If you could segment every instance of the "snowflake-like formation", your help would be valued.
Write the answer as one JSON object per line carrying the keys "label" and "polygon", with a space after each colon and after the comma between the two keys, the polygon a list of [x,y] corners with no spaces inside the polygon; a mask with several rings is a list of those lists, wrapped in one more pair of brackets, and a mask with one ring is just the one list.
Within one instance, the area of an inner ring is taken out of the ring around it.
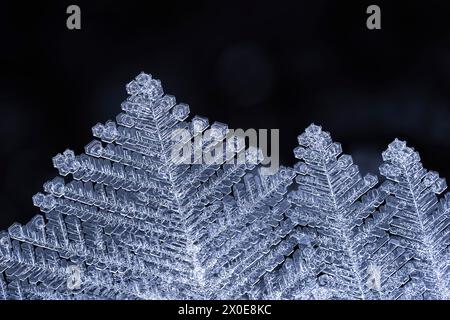
{"label": "snowflake-like formation", "polygon": [[[8,230],[0,232],[0,298],[7,299],[450,299],[450,194],[439,197],[446,188],[445,180],[435,172],[424,170],[418,153],[396,138],[382,154],[384,163],[380,166],[382,181],[372,174],[361,176],[350,155],[342,154],[342,146],[332,140],[330,134],[317,125],[311,125],[299,136],[294,155],[300,161],[292,168],[282,167],[273,175],[262,175],[261,152],[229,139],[228,125],[217,122],[210,124],[206,117],[196,116],[189,120],[189,106],[164,93],[161,82],[142,72],[126,86],[128,97],[121,105],[122,111],[115,120],[96,124],[92,129],[95,139],[86,145],[85,153],[78,155],[69,149],[53,157],[53,164],[60,174],[43,185],[44,192],[33,195],[33,204],[42,211],[25,225],[14,223]],[[247,161],[241,162],[225,158],[213,163],[191,163],[172,158],[180,146],[188,146],[194,155],[211,155],[211,150],[230,145],[230,140],[238,156],[242,154]],[[176,141],[172,134],[179,128],[189,133]]]}

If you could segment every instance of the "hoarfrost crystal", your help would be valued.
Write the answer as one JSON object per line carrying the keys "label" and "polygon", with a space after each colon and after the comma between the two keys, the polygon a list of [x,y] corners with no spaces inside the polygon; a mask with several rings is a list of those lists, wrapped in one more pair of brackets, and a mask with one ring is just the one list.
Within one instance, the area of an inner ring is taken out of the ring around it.
{"label": "hoarfrost crystal", "polygon": [[[437,173],[423,169],[418,153],[401,141],[395,140],[384,153],[380,172],[386,179],[380,183],[375,175],[361,176],[351,157],[342,153],[340,144],[332,141],[330,135],[319,126],[311,125],[298,137],[299,145],[293,152],[300,161],[293,168],[281,167],[274,175],[263,174],[261,151],[252,146],[247,147],[232,140],[227,125],[196,116],[189,121],[189,106],[164,93],[160,81],[143,72],[125,87],[129,96],[121,105],[123,111],[112,121],[96,124],[92,129],[95,139],[86,145],[84,154],[77,155],[69,149],[55,156],[52,162],[61,175],[43,184],[44,192],[33,195],[33,203],[43,212],[24,225],[15,223],[6,231],[0,232],[0,298],[5,299],[450,299],[450,195],[436,197],[446,189],[445,181]],[[214,154],[231,143],[236,151],[236,159],[243,155],[247,161],[241,162]],[[215,162],[188,161],[179,153],[187,148],[194,160],[214,156]],[[198,139],[207,130],[206,138]]]}

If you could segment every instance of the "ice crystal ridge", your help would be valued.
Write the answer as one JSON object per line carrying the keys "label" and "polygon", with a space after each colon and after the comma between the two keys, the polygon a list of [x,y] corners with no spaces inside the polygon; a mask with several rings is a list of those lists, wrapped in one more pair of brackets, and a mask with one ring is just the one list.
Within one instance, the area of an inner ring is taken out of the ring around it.
{"label": "ice crystal ridge", "polygon": [[97,139],[85,146],[85,154],[77,155],[69,149],[52,159],[60,175],[44,184],[44,192],[33,196],[33,202],[42,212],[25,225],[15,223],[6,231],[0,232],[0,298],[9,299],[450,299],[450,194],[437,198],[446,188],[445,180],[422,167],[418,153],[401,141],[395,140],[383,154],[383,163],[379,169],[384,181],[370,174],[363,177],[349,155],[342,154],[341,147],[319,126],[311,125],[298,137],[299,145],[294,152],[299,161],[293,168],[282,167],[275,175],[267,176],[260,172],[260,154],[256,148],[236,145],[235,151],[254,161],[243,163],[223,161],[213,164],[183,164],[172,161],[171,154],[176,143],[170,134],[177,128],[189,129],[190,135],[185,143],[210,128],[213,134],[199,145],[193,144],[193,153],[207,154],[228,135],[227,125],[216,122],[210,126],[207,118],[196,116],[188,121],[189,107],[185,104],[177,104],[174,97],[163,93],[160,81],[143,72],[126,86],[129,95],[115,121],[95,125],[91,131]]}

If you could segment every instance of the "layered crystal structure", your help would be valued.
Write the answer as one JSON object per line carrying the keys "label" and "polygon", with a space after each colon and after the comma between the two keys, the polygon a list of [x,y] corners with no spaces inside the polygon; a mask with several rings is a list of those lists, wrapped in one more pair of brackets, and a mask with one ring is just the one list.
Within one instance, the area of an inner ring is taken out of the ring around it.
{"label": "layered crystal structure", "polygon": [[85,153],[78,155],[68,149],[52,159],[60,175],[44,184],[44,192],[33,196],[33,203],[43,212],[24,225],[14,223],[8,230],[0,232],[0,298],[5,299],[450,299],[450,195],[439,196],[446,188],[445,180],[436,173],[423,168],[418,153],[401,141],[395,140],[383,154],[384,163],[380,166],[381,180],[371,173],[363,177],[349,155],[342,154],[341,144],[332,141],[330,135],[319,126],[311,125],[298,137],[299,145],[293,152],[299,161],[293,168],[281,167],[274,175],[266,175],[261,165],[262,153],[254,146],[247,146],[222,123],[216,122],[210,125],[208,119],[197,115],[189,120],[189,106],[164,93],[160,81],[143,72],[126,86],[129,95],[115,121],[95,125],[92,129],[95,139],[85,146]]}

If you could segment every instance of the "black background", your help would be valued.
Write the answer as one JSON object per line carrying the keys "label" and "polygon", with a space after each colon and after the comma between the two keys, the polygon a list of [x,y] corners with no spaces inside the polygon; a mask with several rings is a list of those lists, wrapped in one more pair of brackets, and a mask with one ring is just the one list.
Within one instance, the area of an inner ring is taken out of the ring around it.
{"label": "black background", "polygon": [[[426,167],[440,172],[442,176],[450,177],[450,3],[446,1],[270,1],[184,1],[180,3],[144,1],[89,1],[1,2],[0,7],[0,180],[0,229],[7,228],[13,221],[26,222],[38,211],[32,206],[31,195],[41,191],[44,182],[56,175],[50,158],[69,147],[79,153],[92,138],[90,129],[95,123],[114,118],[126,96],[124,85],[142,70],[162,80],[166,92],[191,105],[191,115],[199,114],[227,124],[232,128],[279,128],[281,137],[281,162],[287,166],[296,163],[291,151],[297,145],[296,136],[312,122],[322,125],[350,153],[363,172],[377,173],[382,151],[396,137],[404,139],[419,151]],[[380,5],[382,13],[382,30],[371,31],[366,28],[366,7],[371,4]],[[82,30],[72,32],[66,28],[66,7],[74,3],[81,7]]]}

